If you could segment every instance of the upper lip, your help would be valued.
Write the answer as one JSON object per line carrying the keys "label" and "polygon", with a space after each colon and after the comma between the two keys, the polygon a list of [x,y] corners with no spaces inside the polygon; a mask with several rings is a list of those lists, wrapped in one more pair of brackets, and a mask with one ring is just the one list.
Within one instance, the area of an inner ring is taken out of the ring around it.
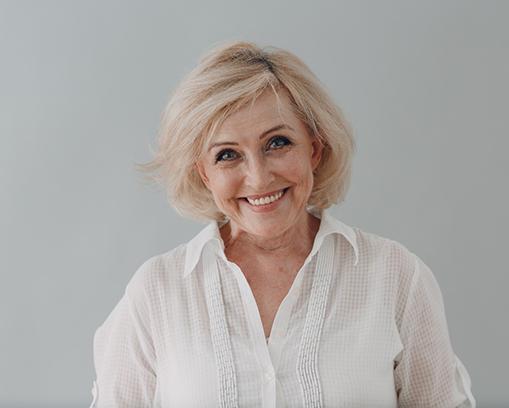
{"label": "upper lip", "polygon": [[248,198],[252,200],[258,199],[263,197],[267,197],[273,195],[274,195],[279,192],[285,189],[286,188],[280,188],[282,189],[275,190],[271,192],[265,193],[264,194],[247,196],[244,198]]}

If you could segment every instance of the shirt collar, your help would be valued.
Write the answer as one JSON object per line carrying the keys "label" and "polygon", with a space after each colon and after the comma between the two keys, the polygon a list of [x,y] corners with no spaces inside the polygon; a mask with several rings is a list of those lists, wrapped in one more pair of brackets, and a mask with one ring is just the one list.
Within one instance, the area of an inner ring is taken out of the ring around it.
{"label": "shirt collar", "polygon": [[[355,257],[355,261],[354,265],[357,265],[359,258],[359,251],[355,232],[353,228],[342,222],[331,215],[327,209],[318,210],[312,209],[308,209],[309,212],[321,219],[320,226],[314,241],[312,249],[305,262],[313,256],[319,249],[325,237],[334,233],[342,235],[350,244],[354,251]],[[186,249],[184,273],[184,277],[190,274],[196,267],[200,258],[203,248],[207,245],[215,245],[218,250],[224,255],[224,243],[221,237],[219,229],[223,224],[216,221],[212,221],[204,228],[192,239],[187,243]]]}

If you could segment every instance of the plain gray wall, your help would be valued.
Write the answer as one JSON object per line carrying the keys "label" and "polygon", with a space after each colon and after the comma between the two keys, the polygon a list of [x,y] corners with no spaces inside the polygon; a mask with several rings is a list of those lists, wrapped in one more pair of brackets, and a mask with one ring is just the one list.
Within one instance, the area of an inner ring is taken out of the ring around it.
{"label": "plain gray wall", "polygon": [[474,394],[480,407],[508,406],[508,237],[508,144],[509,1],[350,1],[163,2],[89,1],[1,1],[0,6],[0,259],[2,276],[0,290],[0,405],[7,407],[69,407],[89,405],[94,374],[92,355],[92,335],[120,299],[132,274],[149,257],[166,251],[193,237],[204,225],[180,218],[166,203],[163,191],[144,186],[133,164],[150,160],[149,144],[154,145],[161,112],[172,89],[215,42],[240,39],[286,48],[301,57],[325,84],[353,127],[357,144],[351,188],[345,203],[332,212],[344,222],[398,241],[420,256],[432,269],[442,289],[453,347],[471,374]]}

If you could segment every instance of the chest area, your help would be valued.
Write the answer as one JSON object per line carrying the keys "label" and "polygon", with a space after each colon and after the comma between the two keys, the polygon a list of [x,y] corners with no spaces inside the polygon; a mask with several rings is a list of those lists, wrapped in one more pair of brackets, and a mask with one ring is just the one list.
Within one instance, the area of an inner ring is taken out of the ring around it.
{"label": "chest area", "polygon": [[[393,358],[397,351],[381,307],[376,307],[376,314],[370,306],[378,297],[369,296],[365,303],[362,298],[351,308],[351,296],[353,289],[365,293],[357,287],[330,285],[327,296],[313,296],[314,301],[328,297],[328,305],[316,353],[300,353],[311,344],[307,339],[316,339],[315,319],[307,319],[308,301],[313,282],[311,274],[302,274],[299,279],[303,286],[296,285],[290,294],[299,293],[299,302],[303,307],[294,307],[283,337],[277,335],[283,313],[276,317],[272,341],[267,344],[251,330],[255,314],[245,300],[244,279],[238,279],[237,271],[221,269],[220,285],[229,337],[232,361],[236,361],[235,379],[238,391],[239,406],[266,406],[266,397],[272,406],[278,406],[275,401],[281,399],[288,406],[302,406],[304,392],[315,393],[314,389],[303,388],[311,372],[318,378],[324,406],[394,406]],[[172,304],[162,308],[168,316],[167,329],[159,346],[163,345],[165,352],[157,352],[168,363],[158,365],[162,371],[158,373],[165,406],[219,406],[221,377],[227,370],[217,362],[226,361],[216,357],[215,347],[217,338],[208,323],[210,314],[207,305],[210,292],[204,289],[201,281],[174,292],[168,299]],[[258,304],[265,334],[269,335],[279,306],[295,281],[293,277],[286,279],[277,278],[269,279],[244,267],[245,277]],[[285,301],[280,310],[284,312],[291,303]],[[274,375],[264,371],[273,364]],[[309,337],[302,333],[313,333]],[[308,363],[312,356],[314,363]],[[267,353],[271,360],[264,357]],[[227,265],[219,263],[221,268]]]}
{"label": "chest area", "polygon": [[[308,389],[302,390],[301,386],[311,372],[318,375],[324,405],[341,407],[366,406],[394,407],[394,388],[392,373],[394,351],[384,325],[374,326],[364,313],[350,320],[341,315],[332,314],[324,323],[320,344],[316,356],[316,371],[309,371],[311,365],[305,362],[310,355],[303,355],[298,351],[304,348],[303,338],[304,320],[291,319],[288,336],[268,344],[276,379],[270,379],[264,369],[268,364],[255,346],[248,325],[234,323],[243,309],[243,304],[240,298],[231,299],[225,289],[226,306],[231,303],[231,309],[227,309],[232,355],[237,367],[235,378],[239,392],[239,406],[268,406],[262,400],[264,395],[271,395],[274,400],[283,399],[286,406],[303,406],[303,392],[316,392]],[[158,376],[161,382],[161,391],[164,395],[165,406],[219,406],[221,390],[217,385],[224,368],[216,362],[213,337],[208,328],[193,320],[191,314],[186,317],[184,326],[165,337],[165,344],[170,344],[167,350],[168,364],[160,364],[162,372]],[[264,329],[271,329],[272,316],[267,316],[263,319]],[[305,367],[297,371],[296,367]]]}
{"label": "chest area", "polygon": [[291,285],[287,285],[286,287],[282,287],[275,289],[264,286],[254,286],[251,288],[256,302],[263,326],[265,337],[269,337],[275,317],[280,306],[289,290]]}
{"label": "chest area", "polygon": [[241,266],[242,271],[255,300],[263,326],[266,338],[270,335],[271,329],[276,315],[284,299],[287,295],[295,279],[297,272],[286,267],[266,264],[253,266],[247,265]]}

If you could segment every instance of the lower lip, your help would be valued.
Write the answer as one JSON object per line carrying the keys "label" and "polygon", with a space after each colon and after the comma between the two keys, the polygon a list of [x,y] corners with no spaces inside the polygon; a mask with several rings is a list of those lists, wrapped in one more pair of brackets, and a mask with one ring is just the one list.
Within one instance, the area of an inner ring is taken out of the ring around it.
{"label": "lower lip", "polygon": [[267,204],[254,206],[256,205],[252,205],[246,200],[248,199],[240,199],[247,205],[248,205],[251,210],[255,212],[262,212],[260,213],[272,211],[277,208],[283,200],[284,199],[289,188],[288,188],[284,190],[283,194],[280,198],[273,202]]}

